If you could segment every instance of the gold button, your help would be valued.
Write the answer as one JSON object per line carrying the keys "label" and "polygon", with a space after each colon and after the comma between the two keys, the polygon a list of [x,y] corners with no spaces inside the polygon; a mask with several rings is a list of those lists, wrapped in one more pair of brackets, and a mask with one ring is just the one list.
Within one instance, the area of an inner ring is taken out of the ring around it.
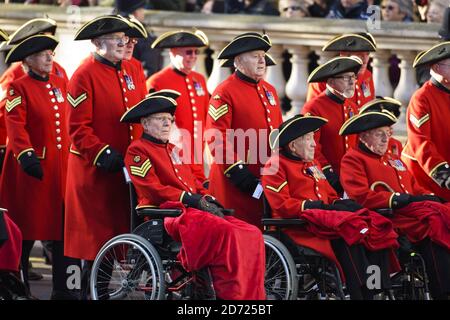
{"label": "gold button", "polygon": [[49,94],[52,96],[54,94],[53,91],[49,91]]}
{"label": "gold button", "polygon": [[51,100],[52,103],[55,103],[56,100],[53,98]]}
{"label": "gold button", "polygon": [[57,147],[59,149],[63,148],[62,147],[62,145],[61,144],[57,144],[56,148]]}
{"label": "gold button", "polygon": [[54,110],[58,110],[58,106],[56,104],[54,107]]}
{"label": "gold button", "polygon": [[58,126],[60,125],[60,121],[56,121],[55,123],[57,127]]}

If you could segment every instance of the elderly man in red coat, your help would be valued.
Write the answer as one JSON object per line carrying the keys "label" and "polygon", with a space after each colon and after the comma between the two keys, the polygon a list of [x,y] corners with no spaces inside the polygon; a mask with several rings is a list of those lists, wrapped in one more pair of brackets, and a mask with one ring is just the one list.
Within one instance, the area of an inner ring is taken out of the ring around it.
{"label": "elderly man in red coat", "polygon": [[264,252],[264,243],[261,232],[258,228],[233,217],[223,215],[222,207],[214,198],[210,196],[193,174],[190,166],[182,163],[180,152],[174,145],[168,142],[174,120],[177,104],[175,100],[180,94],[165,90],[151,94],[123,116],[122,121],[129,123],[141,123],[145,131],[141,138],[132,142],[127,151],[125,162],[138,196],[138,206],[176,205],[183,207],[183,214],[176,218],[166,218],[164,222],[165,228],[172,238],[183,243],[179,256],[184,268],[189,271],[195,271],[207,267],[211,272],[214,288],[219,299],[265,299],[264,280],[265,263]]}
{"label": "elderly man in red coat", "polygon": [[[91,39],[96,51],[80,65],[70,80],[67,98],[70,105],[68,116],[68,129],[72,143],[68,160],[68,171],[66,189],[65,251],[66,255],[86,260],[84,276],[89,274],[89,265],[105,242],[116,235],[127,232],[129,228],[129,199],[126,185],[122,174],[123,160],[126,150],[133,137],[134,127],[120,123],[120,116],[127,110],[139,102],[145,95],[136,83],[140,76],[137,69],[127,61],[122,61],[124,54],[124,48],[129,39],[125,34],[132,26],[127,19],[113,14],[99,17],[83,25],[75,36],[75,40]],[[83,289],[87,284],[87,277],[83,277]]]}
{"label": "elderly man in red coat", "polygon": [[[336,263],[345,276],[347,287],[352,299],[371,299],[374,293],[366,287],[367,271],[368,264],[377,264],[382,272],[382,289],[386,290],[390,289],[388,253],[398,246],[396,239],[397,235],[392,228],[392,224],[389,220],[363,208],[350,199],[343,200],[339,198],[335,191],[327,181],[319,163],[314,158],[316,144],[314,140],[314,131],[326,126],[327,120],[320,117],[298,115],[285,122],[271,134],[271,142],[274,153],[266,165],[266,169],[262,177],[264,192],[272,210],[272,218],[301,218],[309,222],[306,226],[300,226],[284,229],[285,233],[298,244],[314,249]],[[397,262],[394,257],[393,262],[397,267]]]}
{"label": "elderly man in red coat", "polygon": [[206,134],[205,139],[209,144],[209,148],[214,158],[210,173],[210,192],[226,206],[235,209],[235,216],[247,222],[259,226],[262,218],[262,203],[260,197],[262,189],[259,183],[260,172],[270,155],[268,136],[271,130],[277,127],[282,121],[281,109],[275,88],[263,79],[266,69],[265,54],[271,47],[269,36],[256,33],[244,33],[234,38],[219,54],[218,59],[233,59],[236,71],[216,88],[211,98],[208,112]]}
{"label": "elderly man in red coat", "polygon": [[343,190],[339,180],[340,161],[345,152],[356,143],[356,138],[352,136],[343,137],[339,135],[339,130],[345,121],[358,113],[358,107],[354,104],[350,98],[354,95],[356,79],[356,75],[361,67],[362,63],[360,59],[356,57],[337,57],[316,68],[309,76],[308,81],[310,83],[326,81],[326,90],[305,104],[302,109],[303,114],[323,117],[329,121],[327,125],[322,130],[315,132],[315,140],[317,145],[316,152],[316,159],[320,164],[327,179],[338,194],[342,194]]}
{"label": "elderly man in red coat", "polygon": [[419,53],[414,62],[414,67],[430,66],[431,79],[415,92],[407,109],[407,125],[408,141],[402,154],[402,159],[419,183],[425,188],[450,202],[450,149],[448,145],[450,134],[449,122],[450,116],[450,64],[450,42],[448,41],[436,45],[425,52]]}
{"label": "elderly man in red coat", "polygon": [[66,284],[68,264],[77,263],[63,257],[64,203],[69,143],[66,126],[66,114],[68,105],[66,100],[67,86],[65,79],[52,73],[54,50],[58,42],[53,36],[41,35],[33,35],[12,48],[6,58],[6,62],[22,61],[27,67],[28,73],[10,84],[8,88],[5,106],[5,120],[9,138],[5,156],[4,171],[1,178],[1,205],[8,209],[12,219],[19,226],[23,235],[22,264],[25,282],[28,286],[28,258],[35,240],[53,240],[53,287],[52,298],[57,299],[62,298],[67,299],[72,298]]}
{"label": "elderly man in red coat", "polygon": [[[425,260],[426,269],[430,280],[430,290],[434,299],[446,299],[450,291],[450,205],[419,185],[398,156],[387,152],[392,125],[397,121],[395,116],[385,111],[371,111],[357,116],[347,121],[342,128],[341,134],[359,134],[359,142],[358,146],[348,151],[341,161],[341,182],[349,196],[362,205],[370,209],[390,208],[394,211],[391,219],[395,228],[401,235],[405,235]],[[377,102],[381,104],[386,102]]]}
{"label": "elderly man in red coat", "polygon": [[[351,99],[354,104],[359,108],[371,100],[375,97],[375,92],[372,74],[367,68],[369,60],[369,52],[373,52],[376,51],[376,41],[370,33],[357,33],[355,34],[346,34],[335,37],[325,44],[321,51],[338,52],[341,57],[357,56],[362,60],[363,64],[358,72],[355,87],[355,92]],[[309,101],[326,90],[326,82],[320,82],[316,83],[311,83],[308,88],[307,98],[306,101]]]}
{"label": "elderly man in red coat", "polygon": [[[203,136],[210,97],[206,87],[206,81],[203,75],[193,70],[196,64],[199,53],[199,48],[204,47],[208,45],[208,40],[205,34],[199,30],[193,31],[176,30],[167,32],[158,37],[152,44],[152,48],[170,49],[169,53],[171,64],[160,71],[152,75],[147,81],[147,88],[151,91],[155,90],[168,89],[174,90],[182,94],[178,100],[178,107],[175,116],[175,122],[178,128],[182,129],[179,135],[180,141],[172,141],[175,143],[182,145],[185,152],[186,163],[190,162],[194,173],[202,184],[207,180],[204,173],[203,154],[204,147]],[[186,133],[182,133],[185,129]]]}
{"label": "elderly man in red coat", "polygon": [[[21,26],[9,37],[4,32],[0,32],[0,42],[4,41],[0,51],[8,51],[12,46],[17,44],[29,37],[34,35],[41,34],[54,35],[56,31],[57,26],[55,21],[49,18],[36,18],[27,22]],[[1,93],[6,91],[10,83],[23,76],[27,73],[26,66],[19,61],[14,63],[0,76],[0,157],[4,156],[6,148],[7,136],[6,128],[4,122],[4,109],[6,94]],[[63,78],[68,82],[68,78],[64,68],[55,61],[53,61],[52,73]],[[1,169],[1,162],[0,164],[0,171]]]}

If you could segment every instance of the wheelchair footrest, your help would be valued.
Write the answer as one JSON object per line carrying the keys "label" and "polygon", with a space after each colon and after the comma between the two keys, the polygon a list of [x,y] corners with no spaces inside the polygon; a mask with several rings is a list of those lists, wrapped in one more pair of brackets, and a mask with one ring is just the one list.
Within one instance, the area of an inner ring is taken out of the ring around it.
{"label": "wheelchair footrest", "polygon": [[182,211],[183,210],[177,209],[169,209],[149,208],[137,208],[136,211],[138,216],[150,216],[157,219],[159,218],[170,217],[177,217],[181,215]]}

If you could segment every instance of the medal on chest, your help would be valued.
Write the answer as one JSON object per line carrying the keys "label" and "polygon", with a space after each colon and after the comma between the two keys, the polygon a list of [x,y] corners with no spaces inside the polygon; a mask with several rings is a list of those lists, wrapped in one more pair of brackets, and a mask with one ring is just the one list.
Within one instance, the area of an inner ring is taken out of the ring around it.
{"label": "medal on chest", "polygon": [[315,166],[311,166],[306,169],[306,173],[311,176],[315,179],[317,180],[326,179],[325,175],[323,173],[318,167],[314,165]]}
{"label": "medal on chest", "polygon": [[390,159],[391,160],[388,160],[391,166],[397,170],[398,171],[406,171],[406,169],[402,162],[398,159],[394,160]]}
{"label": "medal on chest", "polygon": [[364,81],[361,83],[361,87],[364,97],[368,98],[371,94],[370,88],[368,84]]}
{"label": "medal on chest", "polygon": [[60,89],[58,88],[53,88],[52,90],[54,94],[54,95],[56,98],[57,102],[62,103],[64,102],[64,98],[62,93]]}
{"label": "medal on chest", "polygon": [[203,96],[205,95],[205,91],[202,86],[201,83],[194,80],[193,85],[194,83],[194,87],[196,91],[197,96]]}
{"label": "medal on chest", "polygon": [[269,89],[268,91],[265,87],[264,89],[265,93],[268,100],[270,104],[270,105],[275,106],[276,104],[275,98],[273,94]]}
{"label": "medal on chest", "polygon": [[130,91],[135,89],[135,86],[133,80],[131,76],[127,74],[124,74],[123,76],[126,82],[128,90],[130,90]]}

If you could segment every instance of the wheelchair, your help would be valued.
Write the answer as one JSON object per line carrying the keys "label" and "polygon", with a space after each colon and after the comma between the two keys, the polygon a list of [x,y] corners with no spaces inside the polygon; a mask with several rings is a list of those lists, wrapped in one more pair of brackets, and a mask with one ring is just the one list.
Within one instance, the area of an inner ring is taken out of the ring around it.
{"label": "wheelchair", "polygon": [[264,238],[266,254],[266,263],[265,284],[267,300],[341,300],[348,299],[344,292],[343,286],[337,266],[332,262],[314,250],[306,247],[299,246],[282,231],[282,228],[296,226],[302,226],[306,224],[306,221],[299,219],[271,219],[271,207],[264,195],[262,196],[264,206],[262,224],[264,228]]}
{"label": "wheelchair", "polygon": [[182,245],[171,239],[164,229],[164,218],[169,217],[178,217],[182,211],[178,209],[161,209],[153,207],[136,208],[137,204],[137,197],[135,189],[127,173],[124,174],[129,188],[131,207],[131,233],[121,234],[107,241],[99,251],[93,263],[90,280],[91,299],[96,300],[192,300],[212,300],[216,298],[212,283],[212,279],[208,269],[204,269],[197,272],[187,272],[176,257]]}

